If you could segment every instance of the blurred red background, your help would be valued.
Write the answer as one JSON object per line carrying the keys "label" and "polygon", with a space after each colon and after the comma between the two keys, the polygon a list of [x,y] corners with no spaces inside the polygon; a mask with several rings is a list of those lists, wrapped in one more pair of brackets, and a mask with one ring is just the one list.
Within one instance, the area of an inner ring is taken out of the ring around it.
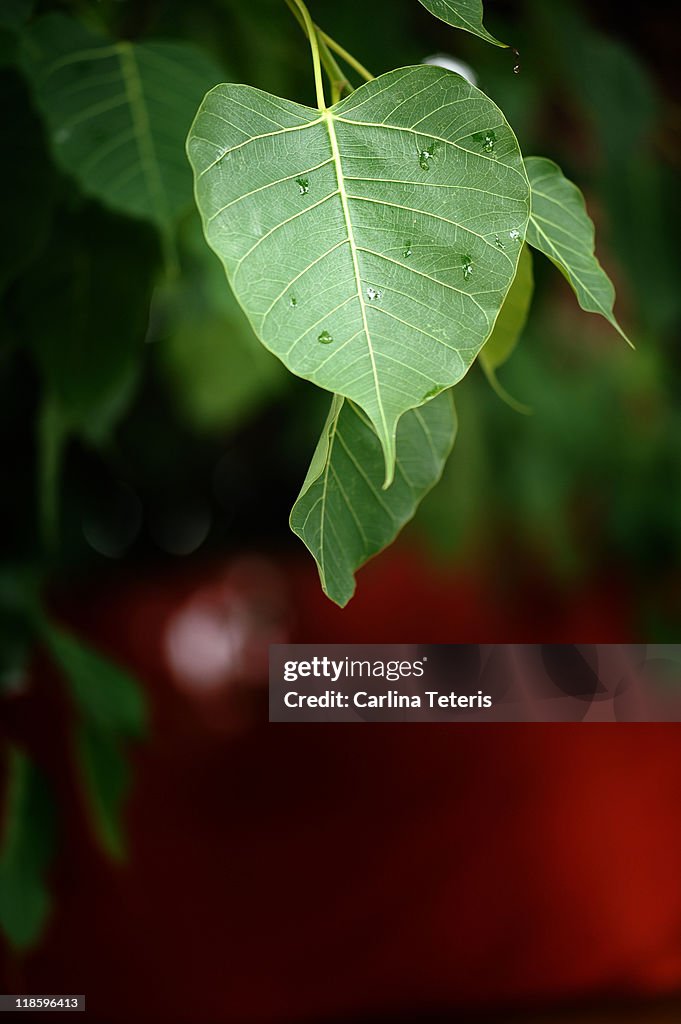
{"label": "blurred red background", "polygon": [[[567,598],[533,578],[511,606],[490,575],[439,569],[420,552],[401,546],[365,570],[358,596],[343,613],[320,595],[315,570],[305,561],[247,557],[226,564],[134,580],[122,574],[54,600],[62,621],[142,679],[151,702],[151,738],[134,755],[135,785],[128,809],[129,862],[108,864],[94,843],[66,748],[66,711],[46,658],[33,665],[30,688],[10,701],[10,735],[25,742],[57,784],[64,815],[63,842],[55,874],[57,902],[44,944],[24,960],[7,958],[3,974],[5,991],[84,992],[95,1020],[264,1022],[371,1018],[413,1020],[448,1011],[552,1006],[595,999],[659,997],[681,988],[681,821],[681,733],[675,725],[357,726],[281,726],[266,723],[267,641],[479,640],[616,642],[633,640],[626,593],[613,578]],[[227,647],[210,643],[211,632],[233,638]]]}

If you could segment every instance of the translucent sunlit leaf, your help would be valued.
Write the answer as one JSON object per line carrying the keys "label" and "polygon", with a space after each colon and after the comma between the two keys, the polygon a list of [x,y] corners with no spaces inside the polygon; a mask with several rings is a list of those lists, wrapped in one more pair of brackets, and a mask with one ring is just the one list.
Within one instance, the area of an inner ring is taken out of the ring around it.
{"label": "translucent sunlit leaf", "polygon": [[402,68],[373,80],[323,113],[246,86],[219,85],[206,96],[189,135],[188,152],[195,174],[196,196],[208,242],[222,260],[232,286],[260,339],[295,373],[351,400],[369,416],[385,454],[386,486],[394,476],[396,426],[401,415],[462,379],[489,335],[515,273],[529,214],[529,187],[517,141],[498,106],[457,75],[435,66]]}

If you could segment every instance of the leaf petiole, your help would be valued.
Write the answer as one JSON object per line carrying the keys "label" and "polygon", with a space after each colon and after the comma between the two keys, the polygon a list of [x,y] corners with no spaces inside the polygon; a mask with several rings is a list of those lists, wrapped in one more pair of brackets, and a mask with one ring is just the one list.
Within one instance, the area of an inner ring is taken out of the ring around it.
{"label": "leaf petiole", "polygon": [[374,80],[374,76],[355,58],[326,33],[317,27],[318,34],[324,44],[351,67],[367,82]]}
{"label": "leaf petiole", "polygon": [[[321,69],[320,42],[316,28],[306,7],[302,0],[286,0],[287,5],[300,23],[308,38],[312,54],[313,65],[317,102],[318,109],[324,112],[327,108],[322,73]],[[333,86],[335,76],[326,68]]]}
{"label": "leaf petiole", "polygon": [[[340,99],[344,91],[351,92],[355,90],[333,55],[334,52],[365,81],[371,81],[375,78],[361,63],[313,22],[301,0],[286,0],[287,5],[295,16],[310,41],[313,52],[313,62],[316,49],[319,62],[327,73],[331,87],[331,101],[333,105]],[[319,109],[323,110],[326,106],[321,106],[320,94],[323,98],[323,86],[315,70],[315,77]],[[315,36],[315,43],[311,42]]]}

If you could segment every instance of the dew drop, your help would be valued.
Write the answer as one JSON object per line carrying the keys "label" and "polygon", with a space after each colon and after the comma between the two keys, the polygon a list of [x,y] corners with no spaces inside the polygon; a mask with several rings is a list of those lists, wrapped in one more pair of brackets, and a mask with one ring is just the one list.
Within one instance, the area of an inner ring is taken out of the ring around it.
{"label": "dew drop", "polygon": [[404,258],[409,258],[412,254],[411,241],[405,242],[405,248],[403,252]]}
{"label": "dew drop", "polygon": [[487,153],[492,153],[494,149],[496,142],[496,135],[494,131],[489,131],[485,133],[482,144],[483,151]]}
{"label": "dew drop", "polygon": [[306,195],[309,191],[309,179],[307,178],[300,177],[296,179],[296,183],[299,187],[299,191],[300,195]]}
{"label": "dew drop", "polygon": [[496,247],[503,250],[505,247],[505,243],[503,243],[500,239],[498,234],[496,234],[494,240]]}
{"label": "dew drop", "polygon": [[328,331],[324,330],[319,334],[318,338],[318,342],[322,344],[328,344],[333,343],[334,339]]}
{"label": "dew drop", "polygon": [[382,299],[382,292],[370,286],[371,287],[367,287],[366,292],[368,300],[371,302]]}
{"label": "dew drop", "polygon": [[509,238],[513,241],[518,241],[520,238],[520,234],[519,230],[515,229],[513,229],[509,234]]}
{"label": "dew drop", "polygon": [[293,308],[293,307],[297,306],[298,302],[297,298],[293,296],[292,295],[289,302],[289,306]]}
{"label": "dew drop", "polygon": [[436,144],[433,140],[429,145],[422,150],[419,155],[419,164],[422,170],[428,171],[430,168],[430,160],[434,157]]}
{"label": "dew drop", "polygon": [[470,256],[464,256],[462,259],[462,268],[463,272],[464,280],[468,280],[472,276],[473,272],[473,266],[472,261]]}

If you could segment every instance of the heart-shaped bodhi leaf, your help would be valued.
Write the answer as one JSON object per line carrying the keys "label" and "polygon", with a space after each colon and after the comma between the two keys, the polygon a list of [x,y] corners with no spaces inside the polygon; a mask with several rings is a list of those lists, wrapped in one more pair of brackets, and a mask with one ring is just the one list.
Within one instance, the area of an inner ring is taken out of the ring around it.
{"label": "heart-shaped bodhi leaf", "polygon": [[354,403],[334,395],[329,414],[301,491],[292,509],[290,523],[292,530],[301,538],[316,560],[323,590],[337,604],[345,606],[355,591],[354,573],[372,556],[391,543],[405,524],[412,518],[421,500],[439,479],[455,439],[457,424],[451,392],[446,392],[424,406],[407,412],[400,421],[397,431],[396,475],[390,487],[382,490],[383,460],[379,439],[364,413]]}
{"label": "heart-shaped bodhi leaf", "polygon": [[543,253],[559,268],[570,284],[582,309],[601,314],[630,345],[632,344],[614,316],[615,289],[595,256],[595,229],[586,209],[584,198],[580,190],[564,176],[559,166],[547,158],[531,157],[525,161],[531,186],[532,211],[527,233],[527,242]]}
{"label": "heart-shaped bodhi leaf", "polygon": [[387,487],[394,474],[396,423],[402,414],[463,378],[490,333],[515,273],[529,214],[529,186],[516,139],[498,106],[462,78],[437,66],[403,67],[369,82],[331,108],[320,111],[241,85],[219,85],[205,97],[188,137],[188,154],[195,172],[197,202],[209,244],[221,258],[234,291],[260,339],[293,373],[352,400],[366,412],[384,449]]}
{"label": "heart-shaped bodhi leaf", "polygon": [[531,411],[507,393],[497,379],[496,374],[497,368],[507,361],[516,347],[527,320],[534,290],[533,266],[531,252],[525,244],[521,252],[516,275],[495,324],[492,334],[480,353],[479,360],[491,386],[504,401],[517,411],[525,413]]}
{"label": "heart-shaped bodhi leaf", "polygon": [[190,44],[164,42],[134,43],[112,40],[61,14],[51,14],[36,20],[25,37],[25,62],[50,130],[54,153],[60,165],[77,179],[83,190],[116,210],[148,219],[167,232],[176,216],[191,203],[191,177],[182,153],[183,141],[200,98],[223,75],[213,62]]}
{"label": "heart-shaped bodhi leaf", "polygon": [[482,0],[420,0],[423,6],[436,17],[456,28],[464,30],[476,35],[488,42],[501,47],[506,47],[507,44],[500,42],[485,29],[483,23],[483,7]]}

